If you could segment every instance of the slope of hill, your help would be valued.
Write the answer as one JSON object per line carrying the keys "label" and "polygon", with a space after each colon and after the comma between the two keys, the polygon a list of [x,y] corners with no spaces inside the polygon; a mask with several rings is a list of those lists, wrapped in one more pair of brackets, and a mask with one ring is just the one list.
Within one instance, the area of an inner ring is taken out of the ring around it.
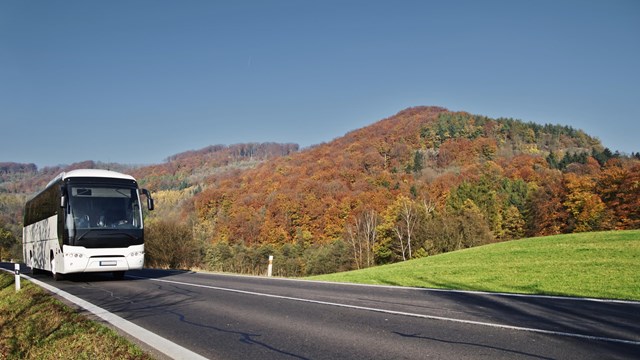
{"label": "slope of hill", "polygon": [[142,167],[132,171],[132,175],[138,179],[144,185],[156,191],[163,190],[177,190],[196,185],[204,184],[209,176],[235,169],[244,169],[253,167],[262,162],[297,152],[299,148],[298,144],[260,143],[244,143],[246,144],[222,145],[212,145],[199,150],[188,151],[174,155],[168,157],[164,163]]}
{"label": "slope of hill", "polygon": [[348,272],[310,277],[315,280],[386,285],[513,293],[554,295],[633,300],[640,301],[640,279],[637,275],[640,271],[640,230],[585,233],[532,238],[489,245],[388,265]]}
{"label": "slope of hill", "polygon": [[[195,196],[193,205],[198,226],[197,237],[228,246],[269,247],[280,249],[286,244],[304,249],[322,244],[327,245],[342,241],[353,267],[357,268],[439,253],[492,242],[529,236],[612,229],[640,228],[640,193],[637,188],[640,177],[640,163],[636,157],[621,156],[603,148],[599,141],[579,130],[559,125],[541,125],[510,119],[494,119],[432,107],[409,108],[372,125],[349,133],[342,137],[286,157],[278,158],[232,176],[213,176],[208,188]],[[222,264],[226,258],[219,255],[212,263]]]}

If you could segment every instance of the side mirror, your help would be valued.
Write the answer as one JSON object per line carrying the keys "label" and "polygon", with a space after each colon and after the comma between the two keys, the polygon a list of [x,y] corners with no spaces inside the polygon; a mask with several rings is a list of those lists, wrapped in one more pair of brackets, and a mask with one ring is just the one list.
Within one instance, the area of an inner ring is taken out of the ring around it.
{"label": "side mirror", "polygon": [[60,200],[60,206],[61,208],[65,208],[67,204],[67,192],[66,187],[62,186],[60,188],[61,197]]}
{"label": "side mirror", "polygon": [[146,189],[142,189],[142,193],[146,196],[147,200],[147,207],[150,211],[154,209],[154,202],[150,192]]}

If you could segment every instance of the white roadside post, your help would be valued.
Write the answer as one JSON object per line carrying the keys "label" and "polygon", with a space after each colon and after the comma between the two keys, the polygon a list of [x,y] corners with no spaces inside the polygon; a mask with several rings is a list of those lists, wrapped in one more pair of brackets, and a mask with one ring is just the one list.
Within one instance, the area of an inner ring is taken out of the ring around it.
{"label": "white roadside post", "polygon": [[16,263],[14,269],[15,267],[15,289],[17,293],[19,291],[21,287],[20,276],[20,264]]}
{"label": "white roadside post", "polygon": [[269,256],[269,260],[268,267],[267,276],[272,278],[273,256]]}

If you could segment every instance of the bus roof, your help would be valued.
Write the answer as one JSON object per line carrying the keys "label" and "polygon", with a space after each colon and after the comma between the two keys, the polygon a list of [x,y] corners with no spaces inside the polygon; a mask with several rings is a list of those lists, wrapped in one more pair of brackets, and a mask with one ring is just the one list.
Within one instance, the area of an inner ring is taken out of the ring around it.
{"label": "bus roof", "polygon": [[48,187],[52,184],[61,179],[64,180],[68,178],[81,177],[111,178],[131,180],[135,181],[135,178],[129,175],[113,171],[108,170],[96,169],[78,169],[67,172],[62,172],[52,180],[51,180],[47,186]]}

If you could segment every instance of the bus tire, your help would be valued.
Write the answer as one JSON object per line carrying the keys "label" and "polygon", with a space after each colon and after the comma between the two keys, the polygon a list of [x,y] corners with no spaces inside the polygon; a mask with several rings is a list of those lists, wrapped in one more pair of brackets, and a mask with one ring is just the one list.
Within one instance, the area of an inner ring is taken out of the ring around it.
{"label": "bus tire", "polygon": [[55,267],[55,260],[52,256],[51,263],[51,270],[53,277],[53,278],[55,281],[59,281],[63,279],[63,275],[59,273],[56,272]]}

